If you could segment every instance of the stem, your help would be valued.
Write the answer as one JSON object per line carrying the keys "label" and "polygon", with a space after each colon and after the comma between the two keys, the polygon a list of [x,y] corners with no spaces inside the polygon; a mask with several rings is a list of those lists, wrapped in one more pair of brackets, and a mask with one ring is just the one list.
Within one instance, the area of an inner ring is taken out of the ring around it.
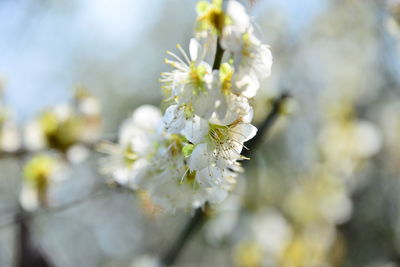
{"label": "stem", "polygon": [[15,218],[17,225],[18,223],[17,238],[17,252],[15,266],[18,267],[55,267],[54,263],[52,263],[45,253],[44,253],[39,249],[35,247],[32,240],[30,228],[31,222],[30,214],[26,212],[21,208],[20,208]]}
{"label": "stem", "polygon": [[206,213],[205,209],[201,208],[197,208],[195,211],[194,216],[189,219],[184,228],[172,245],[171,247],[165,254],[162,258],[161,261],[164,266],[170,266],[175,262],[178,257],[184,246],[190,238],[198,230],[202,227],[206,220]]}
{"label": "stem", "polygon": [[250,140],[245,144],[248,149],[243,151],[242,155],[246,157],[250,157],[251,151],[257,147],[268,133],[277,119],[279,117],[282,106],[287,99],[291,97],[289,93],[287,92],[283,92],[278,98],[274,100],[271,111],[261,124],[256,128],[258,128],[258,132],[255,137]]}
{"label": "stem", "polygon": [[221,64],[224,52],[220,44],[220,37],[218,37],[217,42],[216,54],[215,57],[212,69],[214,70],[218,70]]}

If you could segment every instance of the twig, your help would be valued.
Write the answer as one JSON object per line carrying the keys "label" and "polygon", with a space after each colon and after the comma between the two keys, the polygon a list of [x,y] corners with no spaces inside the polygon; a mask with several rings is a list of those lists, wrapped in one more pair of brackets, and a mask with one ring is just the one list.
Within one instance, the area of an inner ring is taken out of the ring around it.
{"label": "twig", "polygon": [[0,151],[0,159],[13,158],[19,158],[33,152],[26,149],[22,148],[14,151]]}
{"label": "twig", "polygon": [[178,257],[184,246],[195,232],[200,229],[205,222],[207,217],[206,213],[207,205],[203,208],[199,208],[195,210],[193,217],[191,217],[172,245],[170,249],[164,255],[161,260],[162,264],[166,266],[172,265]]}
{"label": "twig", "polygon": [[272,107],[272,108],[269,114],[261,124],[257,127],[258,131],[255,137],[245,143],[245,146],[249,149],[244,151],[243,151],[242,155],[246,157],[249,157],[252,152],[251,151],[255,149],[261,143],[264,138],[269,132],[271,128],[272,127],[279,116],[283,105],[285,101],[291,97],[289,93],[287,92],[283,92],[278,98],[274,100]]}
{"label": "twig", "polygon": [[3,214],[0,218],[0,230],[6,227],[7,227],[11,226],[15,224],[15,212],[13,212],[9,214]]}
{"label": "twig", "polygon": [[221,64],[224,52],[220,44],[220,37],[218,37],[217,42],[217,46],[216,53],[213,65],[213,70],[218,70]]}
{"label": "twig", "polygon": [[115,190],[117,190],[121,192],[129,192],[133,194],[134,190],[124,186],[118,186],[112,187],[108,184],[107,183],[106,186],[101,186],[93,190],[88,194],[82,197],[61,205],[52,207],[47,207],[34,213],[34,215],[39,215],[45,213],[49,213],[60,212],[77,206],[84,203],[89,200],[94,199],[92,198],[104,196],[104,194],[111,192],[115,192]]}
{"label": "twig", "polygon": [[[26,148],[22,147],[14,151],[0,151],[0,159],[15,158],[21,158],[28,155],[34,155],[32,154],[42,153],[54,150],[60,152],[62,151],[49,147],[44,147],[43,149],[35,150],[30,150]],[[99,150],[97,149],[99,144],[105,141],[104,139],[99,139],[99,140],[91,142],[78,142],[73,145],[83,146],[93,151],[93,152],[97,152]],[[106,139],[110,142],[116,142],[117,138],[115,137],[111,137],[113,138]]]}
{"label": "twig", "polygon": [[[120,185],[115,185],[117,186],[106,184],[106,186],[101,186],[93,190],[88,194],[82,197],[63,204],[56,206],[45,207],[33,212],[30,212],[29,215],[31,217],[35,217],[44,214],[61,212],[77,206],[86,202],[96,197],[100,197],[104,195],[109,192],[113,192],[117,191],[121,192],[136,193],[133,189]],[[15,224],[16,220],[14,219],[16,212],[10,212],[10,214],[2,214],[0,218],[0,230],[5,227],[7,227]]]}
{"label": "twig", "polygon": [[15,221],[18,225],[17,236],[17,253],[16,258],[17,260],[15,264],[16,267],[55,267],[55,266],[46,254],[42,251],[34,246],[33,241],[32,243],[30,224],[31,226],[31,218],[29,214],[20,208],[18,212],[15,217]]}

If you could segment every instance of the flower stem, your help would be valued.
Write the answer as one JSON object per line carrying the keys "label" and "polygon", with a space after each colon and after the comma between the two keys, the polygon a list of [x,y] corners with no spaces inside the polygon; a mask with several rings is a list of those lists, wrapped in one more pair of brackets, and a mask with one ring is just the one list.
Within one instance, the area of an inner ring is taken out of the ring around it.
{"label": "flower stem", "polygon": [[17,242],[16,252],[17,250],[15,266],[18,267],[55,267],[54,263],[50,261],[49,257],[43,252],[36,248],[33,243],[31,233],[31,218],[29,213],[25,211],[20,207],[18,212],[15,217],[15,221],[18,225],[16,238]]}
{"label": "flower stem", "polygon": [[172,245],[161,259],[161,263],[165,266],[170,266],[175,262],[178,257],[184,246],[193,234],[202,227],[205,222],[207,217],[205,209],[208,207],[207,203],[205,208],[197,208],[193,216],[189,220],[186,224],[182,231]]}
{"label": "flower stem", "polygon": [[218,70],[221,64],[224,52],[220,44],[220,37],[218,37],[217,42],[217,46],[216,53],[212,69],[214,70]]}
{"label": "flower stem", "polygon": [[278,118],[281,112],[282,107],[286,100],[290,98],[291,97],[289,93],[287,92],[283,92],[283,93],[273,101],[272,108],[269,114],[268,115],[260,125],[258,125],[258,132],[255,137],[252,138],[252,139],[245,143],[245,144],[248,149],[243,151],[242,155],[246,157],[249,157],[252,152],[251,152],[254,148],[258,147],[258,145],[262,143],[262,141]]}

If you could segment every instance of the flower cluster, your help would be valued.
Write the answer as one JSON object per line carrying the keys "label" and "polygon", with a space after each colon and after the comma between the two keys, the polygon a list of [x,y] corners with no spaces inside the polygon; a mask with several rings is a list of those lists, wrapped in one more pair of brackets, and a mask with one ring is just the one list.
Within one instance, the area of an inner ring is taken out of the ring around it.
{"label": "flower cluster", "polygon": [[54,184],[60,182],[66,178],[68,173],[67,166],[59,155],[47,153],[39,153],[35,155],[25,163],[23,171],[23,183],[21,188],[20,199],[21,206],[28,211],[33,211],[41,207],[45,208],[49,207],[52,199],[51,194]]}
{"label": "flower cluster", "polygon": [[79,86],[75,88],[74,100],[70,103],[60,104],[47,109],[27,124],[24,131],[23,146],[21,146],[21,153],[28,154],[29,158],[25,164],[23,174],[24,180],[21,188],[20,201],[23,208],[27,210],[32,211],[40,207],[48,207],[52,205],[54,201],[53,192],[57,184],[68,177],[68,167],[70,163],[80,163],[88,157],[89,153],[89,149],[97,140],[101,124],[100,115],[101,108],[99,100],[84,88]]}
{"label": "flower cluster", "polygon": [[[237,173],[242,170],[238,161],[244,158],[241,154],[245,142],[255,136],[257,130],[251,123],[253,112],[248,100],[255,96],[263,79],[269,76],[272,63],[272,57],[268,46],[260,42],[255,35],[252,25],[244,7],[236,1],[215,0],[211,2],[201,1],[197,4],[196,38],[190,39],[189,54],[178,44],[179,55],[168,51],[169,58],[164,61],[173,68],[170,72],[161,73],[161,80],[166,96],[166,101],[169,105],[162,117],[160,112],[152,107],[144,106],[135,111],[132,118],[122,124],[118,145],[104,145],[103,150],[111,155],[103,165],[104,172],[111,175],[117,182],[148,191],[153,202],[165,210],[188,209],[201,206],[206,202],[217,203],[225,199],[235,180]],[[210,63],[209,58],[215,58]]]}
{"label": "flower cluster", "polygon": [[27,150],[35,151],[47,149],[54,150],[66,155],[69,161],[75,162],[83,159],[86,154],[85,147],[92,144],[97,141],[101,124],[100,113],[101,109],[99,100],[83,87],[79,86],[75,88],[74,100],[70,103],[60,104],[45,110],[25,127],[24,139],[25,145]]}

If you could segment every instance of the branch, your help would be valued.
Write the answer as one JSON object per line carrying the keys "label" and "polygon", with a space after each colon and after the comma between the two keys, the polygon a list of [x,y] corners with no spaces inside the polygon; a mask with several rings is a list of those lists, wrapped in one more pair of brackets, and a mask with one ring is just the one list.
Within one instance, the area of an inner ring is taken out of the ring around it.
{"label": "branch", "polygon": [[[55,150],[61,153],[65,153],[61,151],[60,150],[49,147],[45,147],[41,149],[37,150],[30,150],[26,148],[22,147],[14,151],[0,151],[0,159],[15,158],[21,158],[28,155],[32,155],[40,153],[44,153],[46,152]],[[104,139],[100,139],[92,142],[78,142],[74,143],[74,145],[83,146],[88,149],[92,150],[93,152],[97,152],[97,148],[99,144],[105,141]],[[110,142],[116,142],[117,138],[113,137],[107,140]]]}
{"label": "branch", "polygon": [[217,46],[216,53],[213,65],[213,70],[218,70],[220,67],[222,60],[224,52],[220,44],[220,37],[218,37],[217,42]]}
{"label": "branch", "polygon": [[8,152],[9,151],[0,151],[0,159],[13,158],[19,158],[24,156],[32,152],[26,149],[22,148],[17,150]]}
{"label": "branch", "polygon": [[[81,197],[60,205],[40,208],[36,211],[30,212],[24,212],[33,218],[40,215],[45,214],[62,212],[62,211],[70,209],[85,203],[88,201],[98,197],[102,197],[106,195],[106,193],[122,192],[123,193],[127,192],[128,193],[135,193],[135,191],[128,187],[116,184],[102,184],[102,185],[94,189],[88,194]],[[14,219],[16,213],[18,216],[18,212],[10,212],[6,214],[0,214],[0,229],[13,225],[19,222]]]}
{"label": "branch", "polygon": [[68,202],[61,205],[50,207],[46,207],[34,213],[33,215],[39,215],[45,213],[55,213],[64,211],[82,204],[97,197],[101,197],[108,193],[121,192],[125,192],[132,193],[136,192],[131,188],[120,185],[100,184],[102,185],[94,189],[88,194],[82,197]]}
{"label": "branch", "polygon": [[281,112],[283,104],[291,97],[289,93],[287,92],[283,92],[278,98],[273,101],[272,109],[271,110],[269,114],[264,120],[258,127],[258,131],[255,137],[245,143],[245,146],[249,149],[243,151],[242,155],[246,157],[249,157],[252,152],[251,151],[257,148],[259,144],[261,144],[264,138],[269,132],[272,127],[278,118]]}
{"label": "branch", "polygon": [[15,221],[18,225],[17,236],[17,253],[15,265],[17,267],[55,267],[54,263],[52,263],[48,256],[39,249],[34,246],[31,235],[31,231],[30,227],[31,223],[31,218],[28,213],[27,213],[20,208],[19,212],[15,215]]}
{"label": "branch", "polygon": [[165,254],[162,258],[161,261],[163,265],[167,266],[171,265],[175,262],[183,248],[190,238],[196,231],[200,229],[205,222],[207,217],[208,204],[203,208],[197,208],[193,216],[189,220],[182,231],[178,236],[178,237],[174,242],[171,247]]}

